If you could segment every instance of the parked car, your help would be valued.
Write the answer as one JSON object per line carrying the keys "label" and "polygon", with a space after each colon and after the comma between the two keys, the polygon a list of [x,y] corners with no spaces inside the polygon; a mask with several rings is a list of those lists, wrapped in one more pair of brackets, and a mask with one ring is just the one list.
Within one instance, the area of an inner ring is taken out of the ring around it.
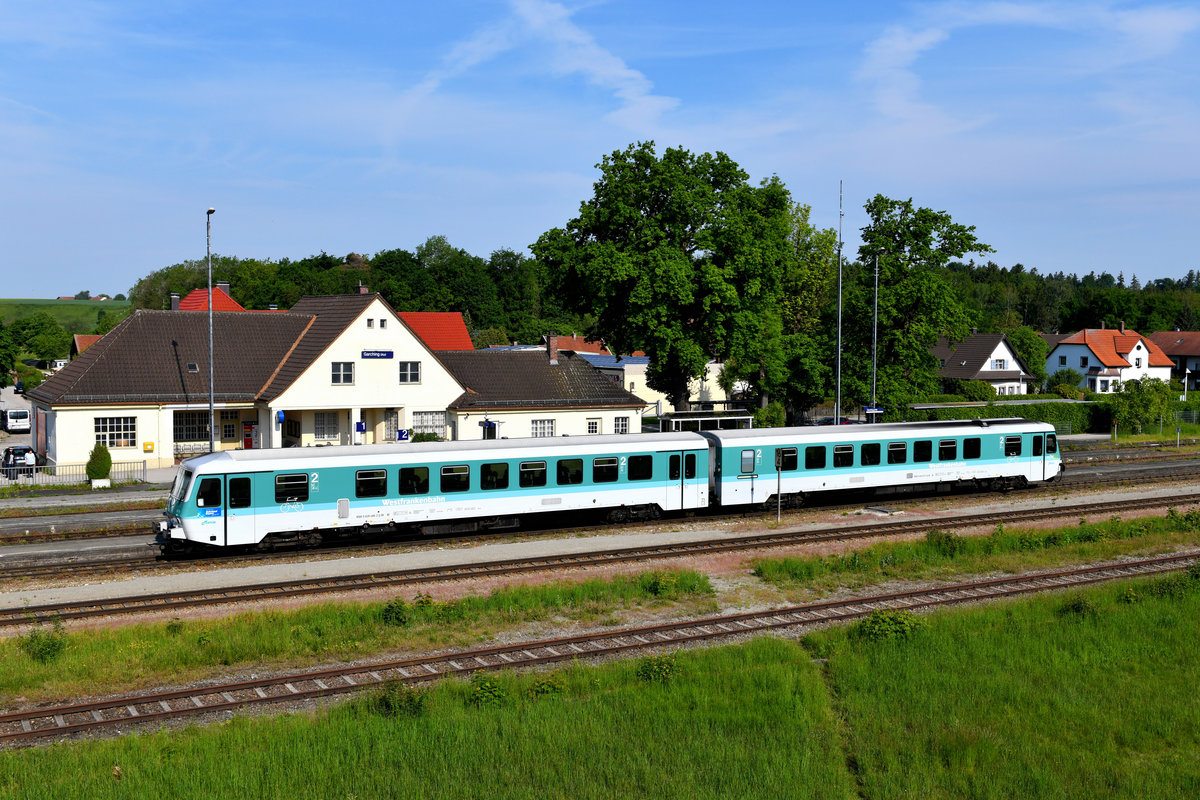
{"label": "parked car", "polygon": [[814,424],[820,426],[839,424],[843,425],[856,424],[860,424],[859,420],[852,419],[844,416],[840,417],[840,421],[836,423],[834,417],[831,416],[818,419]]}
{"label": "parked car", "polygon": [[2,469],[3,477],[13,481],[21,475],[30,474],[34,468],[26,464],[26,457],[29,452],[34,452],[36,466],[45,466],[45,459],[32,450],[31,446],[23,445],[6,447],[3,452]]}

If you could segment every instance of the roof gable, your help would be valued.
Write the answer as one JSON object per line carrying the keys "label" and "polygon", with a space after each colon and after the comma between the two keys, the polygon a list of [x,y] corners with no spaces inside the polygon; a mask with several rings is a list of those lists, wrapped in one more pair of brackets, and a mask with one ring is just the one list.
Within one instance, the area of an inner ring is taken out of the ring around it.
{"label": "roof gable", "polygon": [[1143,344],[1147,354],[1147,367],[1173,367],[1173,361],[1150,339],[1131,330],[1103,329],[1085,329],[1060,340],[1059,345],[1078,344],[1086,346],[1105,367],[1126,368],[1133,366],[1127,358],[1136,348],[1139,342]]}
{"label": "roof gable", "polygon": [[[195,289],[179,302],[179,311],[208,311],[208,303],[209,293],[207,289]],[[246,309],[238,303],[219,286],[212,289],[213,311],[246,311]]]}
{"label": "roof gable", "polygon": [[[938,374],[943,378],[973,380],[1019,380],[1029,377],[1029,371],[1004,334],[975,334],[961,342],[952,344],[942,337],[930,352],[943,363]],[[994,353],[1002,346],[1016,369],[992,370],[990,362]]]}

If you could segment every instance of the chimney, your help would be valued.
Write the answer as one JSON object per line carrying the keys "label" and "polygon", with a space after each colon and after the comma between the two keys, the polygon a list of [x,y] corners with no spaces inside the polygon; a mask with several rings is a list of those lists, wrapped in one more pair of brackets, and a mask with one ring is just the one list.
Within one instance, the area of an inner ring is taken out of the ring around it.
{"label": "chimney", "polygon": [[1104,320],[1102,320],[1101,323],[1100,330],[1105,330],[1105,326],[1106,324]]}
{"label": "chimney", "polygon": [[231,296],[230,287],[230,283],[228,282],[220,281],[216,283],[216,288],[222,291],[227,295]]}
{"label": "chimney", "polygon": [[170,306],[172,311],[178,311],[180,308],[180,294],[172,292],[170,295]]}
{"label": "chimney", "polygon": [[547,336],[547,352],[550,365],[554,366],[558,365],[558,336],[552,334]]}
{"label": "chimney", "polygon": [[369,288],[363,285],[360,280],[358,287],[358,294],[363,295],[369,294],[370,292]]}
{"label": "chimney", "polygon": [[1125,333],[1125,324],[1124,320],[1121,320],[1119,324],[1119,329],[1121,333]]}

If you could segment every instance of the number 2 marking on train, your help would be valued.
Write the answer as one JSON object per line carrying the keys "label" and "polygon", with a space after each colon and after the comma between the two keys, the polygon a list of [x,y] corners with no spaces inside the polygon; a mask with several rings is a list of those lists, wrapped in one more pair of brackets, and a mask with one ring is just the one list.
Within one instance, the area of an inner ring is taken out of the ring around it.
{"label": "number 2 marking on train", "polygon": [[317,472],[311,472],[310,475],[310,487],[313,492],[318,491],[318,484],[319,476]]}

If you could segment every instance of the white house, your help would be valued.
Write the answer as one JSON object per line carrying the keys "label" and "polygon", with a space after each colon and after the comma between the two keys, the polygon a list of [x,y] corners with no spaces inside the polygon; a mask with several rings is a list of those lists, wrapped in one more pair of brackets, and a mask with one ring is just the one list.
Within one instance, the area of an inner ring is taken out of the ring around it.
{"label": "white house", "polygon": [[1046,371],[1049,376],[1068,367],[1084,375],[1078,388],[1097,393],[1112,393],[1120,390],[1120,384],[1131,380],[1154,379],[1169,381],[1174,363],[1152,340],[1126,328],[1122,324],[1119,329],[1086,329],[1059,340],[1047,356]]}

